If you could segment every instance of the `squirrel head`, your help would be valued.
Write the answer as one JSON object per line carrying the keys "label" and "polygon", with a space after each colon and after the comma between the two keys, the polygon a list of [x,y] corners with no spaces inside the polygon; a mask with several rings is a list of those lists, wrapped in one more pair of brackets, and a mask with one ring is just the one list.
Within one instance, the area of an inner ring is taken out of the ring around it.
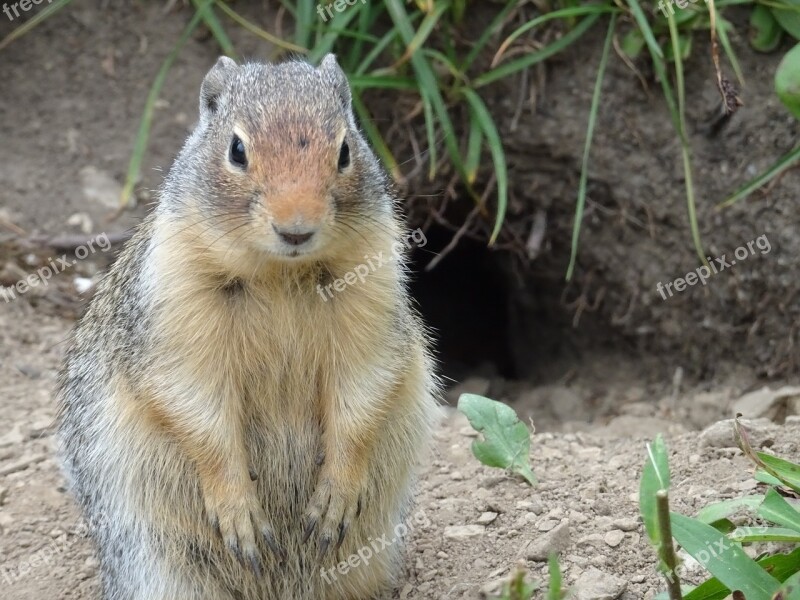
{"label": "squirrel head", "polygon": [[225,253],[236,243],[239,256],[244,248],[268,258],[283,260],[316,260],[350,240],[385,214],[391,214],[392,208],[385,173],[356,126],[347,79],[331,53],[316,67],[298,60],[273,65],[256,63],[238,65],[229,58],[221,57],[203,80],[200,96],[200,121],[178,160],[173,185],[178,184],[183,203],[199,207],[198,214],[208,222],[210,236],[217,237],[216,248]]}

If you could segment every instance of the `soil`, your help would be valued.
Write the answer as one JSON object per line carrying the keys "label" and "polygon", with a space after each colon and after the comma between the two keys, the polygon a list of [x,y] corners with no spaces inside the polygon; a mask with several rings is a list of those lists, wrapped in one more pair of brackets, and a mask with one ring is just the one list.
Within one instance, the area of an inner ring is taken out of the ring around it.
{"label": "soil", "polygon": [[[679,149],[656,85],[646,94],[633,73],[612,56],[592,157],[589,200],[575,281],[563,283],[585,125],[602,34],[598,30],[538,77],[535,109],[525,108],[516,129],[511,124],[520,87],[489,89],[485,97],[501,120],[512,173],[511,231],[547,215],[539,256],[532,260],[518,242],[503,237],[502,251],[489,252],[481,239],[466,239],[429,275],[421,267],[448,243],[450,232],[432,226],[425,255],[418,255],[414,292],[438,334],[444,373],[455,380],[447,399],[451,407],[464,390],[511,402],[522,418],[535,422],[531,461],[540,483],[533,488],[478,463],[469,452],[472,434],[465,420],[449,407],[437,433],[434,458],[422,469],[401,599],[481,598],[493,593],[518,564],[534,579],[545,580],[547,550],[559,551],[566,581],[581,598],[651,599],[663,586],[640,522],[636,496],[646,441],[663,432],[671,450],[674,509],[689,515],[712,501],[758,492],[749,464],[715,423],[731,416],[738,398],[767,384],[773,388],[797,381],[798,293],[797,172],[789,172],[766,193],[726,211],[713,211],[714,203],[793,146],[799,129],[775,99],[771,78],[780,55],[755,56],[742,37],[733,37],[746,78],[745,105],[717,138],[708,137],[701,128],[717,100],[703,43],[688,65],[687,98],[695,155],[700,223],[710,256],[719,256],[766,234],[772,248],[664,302],[654,287],[696,269],[686,217]],[[177,59],[159,99],[136,208],[112,220],[148,87],[186,22],[186,9],[135,2],[110,9],[100,0],[73,4],[0,54],[0,284],[10,285],[84,239],[104,233],[114,242],[139,220],[194,120],[200,80],[219,52],[206,35],[192,38]],[[53,598],[90,600],[98,597],[97,563],[53,455],[54,380],[69,331],[93,283],[115,254],[112,250],[95,253],[17,299],[0,305],[0,596],[18,600]],[[770,404],[751,415],[773,418],[752,424],[762,445],[787,458],[800,459],[798,401]],[[264,59],[267,50],[233,27],[229,32],[244,56]],[[256,20],[280,27],[267,4],[253,3],[240,8]],[[688,570],[687,582],[702,581],[702,570]],[[0,21],[0,37],[19,24]]]}

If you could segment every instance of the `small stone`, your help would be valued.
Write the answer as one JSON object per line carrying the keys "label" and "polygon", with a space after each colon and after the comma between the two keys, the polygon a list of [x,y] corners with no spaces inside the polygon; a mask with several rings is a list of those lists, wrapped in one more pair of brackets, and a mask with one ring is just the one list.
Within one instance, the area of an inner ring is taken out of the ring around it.
{"label": "small stone", "polygon": [[477,520],[477,524],[482,525],[487,525],[495,521],[498,516],[498,513],[488,511],[481,514]]}
{"label": "small stone", "polygon": [[560,522],[556,520],[550,519],[549,520],[545,520],[541,522],[537,525],[537,529],[542,532],[546,532],[550,531],[556,527]]}
{"label": "small stone", "polygon": [[572,588],[576,591],[575,600],[615,600],[621,596],[627,587],[627,582],[619,577],[603,572],[591,566],[579,576]]}
{"label": "small stone", "polygon": [[458,526],[449,526],[444,529],[444,537],[449,539],[460,540],[467,539],[483,535],[485,532],[485,527],[480,525],[462,525]]}
{"label": "small stone", "polygon": [[623,518],[612,521],[611,525],[613,528],[621,530],[625,532],[636,531],[639,527],[639,523],[638,519],[634,518]]}
{"label": "small stone", "polygon": [[615,529],[610,531],[605,534],[604,539],[605,543],[612,547],[616,547],[625,539],[625,533],[621,530]]}
{"label": "small stone", "polygon": [[541,561],[546,561],[551,554],[558,554],[565,551],[571,545],[570,525],[568,520],[564,519],[559,524],[544,535],[530,541],[520,552],[520,556],[525,556],[528,560]]}
{"label": "small stone", "polygon": [[[737,444],[734,431],[734,419],[728,419],[714,423],[701,432],[699,438],[702,446],[707,446],[717,448],[736,448]],[[747,420],[743,419],[739,421],[743,427],[747,429],[750,440],[753,447],[758,448],[762,447],[770,438],[774,427],[768,419],[759,419]]]}
{"label": "small stone", "polygon": [[800,397],[800,387],[792,386],[785,386],[775,390],[765,387],[745,395],[734,401],[731,408],[734,414],[740,413],[746,418],[757,418],[761,417],[776,421],[781,415],[786,413],[787,404],[794,399]]}

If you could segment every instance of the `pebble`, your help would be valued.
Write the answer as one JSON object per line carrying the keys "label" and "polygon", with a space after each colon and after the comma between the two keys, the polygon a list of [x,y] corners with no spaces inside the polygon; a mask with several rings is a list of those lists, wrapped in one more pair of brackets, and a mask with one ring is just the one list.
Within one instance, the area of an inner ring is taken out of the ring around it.
{"label": "pebble", "polygon": [[605,534],[604,539],[605,543],[612,547],[616,547],[625,539],[625,533],[621,530],[615,529],[610,531]]}
{"label": "pebble", "polygon": [[483,512],[477,520],[477,524],[482,525],[487,525],[495,521],[498,517],[498,513],[494,512],[486,511],[488,512]]}
{"label": "pebble", "polygon": [[550,531],[556,527],[559,523],[559,521],[551,519],[549,519],[541,522],[537,525],[537,529],[542,532],[546,532]]}
{"label": "pebble", "polygon": [[520,556],[525,556],[528,560],[541,561],[547,560],[550,554],[559,554],[567,549],[571,544],[570,522],[565,518],[559,524],[544,535],[531,540],[520,552]]}
{"label": "pebble", "polygon": [[611,525],[613,528],[621,530],[627,532],[634,531],[638,530],[639,526],[639,522],[637,518],[623,518],[612,521]]}
{"label": "pebble", "polygon": [[[701,432],[699,437],[701,446],[708,446],[716,448],[733,448],[737,447],[734,431],[734,419],[728,419],[714,423]],[[751,443],[754,448],[760,448],[766,442],[771,439],[772,432],[774,427],[769,419],[755,419],[749,420],[743,419],[739,422],[747,429]]]}
{"label": "pebble", "polygon": [[575,600],[615,600],[621,596],[627,587],[627,582],[619,577],[601,571],[594,567],[590,567],[580,575],[573,587],[575,591]]}
{"label": "pebble", "polygon": [[449,526],[444,529],[444,537],[449,539],[458,540],[467,539],[483,535],[485,532],[485,527],[480,525],[462,525],[458,526]]}

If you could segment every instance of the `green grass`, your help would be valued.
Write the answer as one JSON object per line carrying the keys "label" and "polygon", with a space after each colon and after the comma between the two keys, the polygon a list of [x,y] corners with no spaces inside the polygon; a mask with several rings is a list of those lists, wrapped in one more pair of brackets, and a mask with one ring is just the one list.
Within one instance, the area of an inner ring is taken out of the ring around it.
{"label": "green grass", "polygon": [[[761,52],[777,47],[783,37],[800,37],[800,5],[784,0],[718,0],[690,5],[665,16],[653,4],[632,0],[581,2],[574,0],[550,0],[549,8],[519,23],[519,1],[509,0],[496,4],[496,13],[476,40],[466,40],[460,29],[467,14],[466,0],[391,0],[353,4],[323,23],[314,0],[282,0],[294,24],[290,40],[280,39],[236,11],[226,0],[191,0],[193,16],[156,74],[145,102],[121,198],[122,207],[132,204],[153,118],[153,108],[170,69],[192,32],[201,25],[207,26],[223,53],[236,58],[237,52],[229,31],[236,26],[272,45],[272,58],[290,52],[317,63],[327,52],[336,52],[353,88],[355,110],[375,150],[394,177],[400,181],[404,175],[392,147],[372,120],[367,93],[383,90],[416,99],[423,122],[427,179],[442,182],[455,178],[461,185],[455,191],[477,203],[493,200],[479,207],[492,245],[501,237],[508,210],[509,168],[502,137],[504,130],[482,96],[488,86],[512,78],[512,86],[523,72],[554,57],[577,42],[595,25],[604,25],[606,33],[591,102],[587,110],[587,126],[575,206],[567,279],[572,278],[579,263],[580,237],[586,202],[593,141],[602,109],[601,95],[613,38],[621,38],[621,48],[631,62],[648,63],[662,93],[679,146],[684,176],[688,244],[702,263],[706,262],[694,184],[694,166],[685,111],[687,92],[684,81],[684,65],[698,35],[709,35],[714,45],[713,59],[721,94],[728,83],[716,49],[717,41],[740,86],[745,80],[728,34],[734,28],[721,12],[730,6],[752,5],[753,46]],[[751,194],[800,161],[800,148],[796,148],[716,206],[724,209]],[[71,1],[57,0],[0,40],[0,50],[19,39]],[[514,52],[515,46],[532,39],[550,40],[524,52]],[[782,73],[800,72],[800,53]],[[789,106],[800,106],[800,99],[784,95],[780,97]]]}
{"label": "green grass", "polygon": [[[800,543],[800,510],[785,499],[788,489],[794,494],[800,491],[800,465],[753,449],[749,443],[746,430],[735,420],[735,426],[740,447],[757,467],[756,478],[770,485],[765,494],[723,501],[703,508],[694,518],[669,511],[670,479],[667,448],[660,436],[649,448],[640,483],[640,510],[646,531],[658,557],[659,569],[665,576],[666,591],[658,597],[672,600],[724,600],[736,589],[748,600],[796,599],[800,589],[797,585],[800,574],[800,547],[789,553],[777,553],[753,559],[743,549],[743,545],[767,542]],[[673,540],[712,576],[697,587],[681,585],[681,571]],[[743,510],[750,512],[752,525],[736,526],[729,517]],[[757,517],[767,525],[758,525],[752,520]]]}

